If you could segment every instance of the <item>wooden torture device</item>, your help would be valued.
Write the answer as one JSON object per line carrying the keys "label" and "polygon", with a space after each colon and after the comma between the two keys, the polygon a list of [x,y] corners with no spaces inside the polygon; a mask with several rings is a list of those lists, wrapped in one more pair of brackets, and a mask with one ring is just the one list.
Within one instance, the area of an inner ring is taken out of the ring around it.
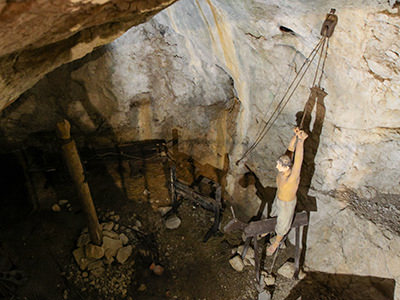
{"label": "wooden torture device", "polygon": [[[251,240],[254,246],[256,279],[259,284],[260,282],[260,266],[259,245],[258,238],[274,231],[276,225],[277,219],[276,217],[245,223],[236,218],[232,208],[233,219],[224,227],[224,232],[228,233],[236,231],[239,231],[243,232],[246,243],[241,256],[244,260]],[[297,278],[299,273],[301,248],[300,247],[300,229],[309,224],[308,216],[306,212],[295,213],[291,228],[295,228],[296,232],[295,243],[295,270],[294,277]],[[280,247],[284,242],[287,236],[285,236],[280,243],[274,255],[270,270],[271,272],[275,262]]]}
{"label": "wooden torture device", "polygon": [[[203,208],[214,213],[214,223],[203,238],[203,242],[207,242],[209,238],[218,232],[222,211],[221,186],[217,183],[205,177],[201,176],[190,186],[186,185],[178,180],[176,177],[176,169],[174,165],[170,169],[170,179],[169,188],[172,204],[172,208],[165,216],[166,219],[173,213],[175,213],[182,202],[179,198],[181,197],[190,200],[196,204],[200,205]],[[200,192],[198,187],[200,183],[206,184],[210,186],[212,190],[213,198]]]}
{"label": "wooden torture device", "polygon": [[[310,97],[315,97],[323,95],[324,98],[327,94],[322,87],[320,87],[327,57],[329,46],[329,40],[333,33],[338,20],[335,9],[331,9],[321,27],[321,37],[316,46],[312,50],[298,71],[295,77],[288,86],[285,92],[268,119],[263,126],[258,132],[254,141],[248,149],[244,153],[240,159],[236,161],[236,166],[255,149],[272,127],[288,103],[310,67],[319,52],[319,57],[312,85],[311,90]],[[303,117],[299,128],[302,129],[305,115],[310,112],[306,110],[314,107],[306,107],[303,113]]]}
{"label": "wooden torture device", "polygon": [[[255,149],[271,128],[289,101],[316,57],[318,53],[320,53],[309,97],[305,107],[303,111],[301,120],[297,127],[303,130],[303,125],[308,123],[315,103],[323,103],[323,99],[327,94],[321,86],[321,82],[323,74],[329,46],[329,39],[333,33],[339,17],[335,14],[335,9],[331,9],[322,25],[320,33],[321,37],[317,44],[313,49],[301,67],[297,72],[297,74],[286,90],[282,98],[279,102],[267,121],[258,133],[254,142],[245,152],[241,158],[236,162],[236,166],[248,155]],[[244,233],[245,243],[242,255],[243,260],[252,240],[254,246],[256,279],[259,287],[262,286],[260,271],[259,245],[258,240],[261,237],[273,232],[275,229],[277,218],[270,218],[251,222],[247,224],[240,221],[236,218],[232,209],[233,219],[224,228],[225,233],[239,230]],[[300,263],[300,229],[309,225],[309,217],[307,212],[303,211],[295,214],[291,227],[296,229],[295,260],[295,269],[294,278],[298,278]],[[280,248],[285,241],[288,235],[285,235],[276,250],[273,259],[270,270],[271,273]]]}

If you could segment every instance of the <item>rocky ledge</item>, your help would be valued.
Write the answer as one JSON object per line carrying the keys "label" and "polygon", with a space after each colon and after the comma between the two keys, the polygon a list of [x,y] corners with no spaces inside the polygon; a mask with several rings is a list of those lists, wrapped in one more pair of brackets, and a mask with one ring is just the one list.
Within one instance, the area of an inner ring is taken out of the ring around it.
{"label": "rocky ledge", "polygon": [[0,8],[0,104],[0,111],[17,99],[20,94],[30,88],[46,74],[63,64],[80,58],[89,53],[95,48],[110,42],[122,34],[131,27],[146,21],[161,10],[175,2],[175,0],[128,1],[124,0],[73,0],[37,1],[30,0],[26,1],[0,1]]}

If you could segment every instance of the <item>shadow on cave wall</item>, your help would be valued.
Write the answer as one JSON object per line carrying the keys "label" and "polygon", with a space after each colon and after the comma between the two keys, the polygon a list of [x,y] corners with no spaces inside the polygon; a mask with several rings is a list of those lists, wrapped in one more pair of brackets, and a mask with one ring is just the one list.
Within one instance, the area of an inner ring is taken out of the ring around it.
{"label": "shadow on cave wall", "polygon": [[[306,211],[308,215],[309,220],[311,212],[317,211],[316,198],[308,195],[315,169],[315,159],[320,142],[320,137],[322,130],[326,111],[324,103],[324,98],[327,94],[323,90],[313,87],[306,103],[303,111],[296,113],[296,120],[297,126],[306,131],[309,136],[304,145],[304,155],[299,186],[297,193],[297,201],[296,211]],[[246,165],[249,171],[239,180],[239,184],[244,187],[254,184],[256,188],[256,194],[261,200],[261,204],[257,214],[251,218],[251,221],[260,220],[262,217],[264,209],[267,208],[269,217],[277,189],[273,187],[264,187],[255,173]],[[308,232],[308,226],[303,227],[302,242],[302,249],[300,261],[300,265],[304,265],[307,238]],[[316,106],[315,119],[312,130],[310,129],[313,107]]]}
{"label": "shadow on cave wall", "polygon": [[[297,194],[298,200],[297,207],[297,211],[317,211],[317,206],[315,197],[312,197],[308,195],[314,173],[315,173],[315,159],[320,143],[320,137],[322,130],[326,112],[324,101],[324,98],[327,94],[323,91],[312,88],[312,91],[303,111],[296,112],[296,122],[299,126],[303,117],[303,112],[307,112],[304,117],[302,129],[310,136],[305,142],[304,147],[304,157],[301,171],[299,187]],[[316,108],[315,119],[312,130],[310,129],[311,121],[311,116],[314,105]]]}
{"label": "shadow on cave wall", "polygon": [[[304,117],[302,129],[308,133],[309,137],[305,142],[304,149],[304,157],[301,171],[299,187],[297,193],[298,200],[296,210],[309,212],[317,210],[316,198],[308,195],[314,173],[315,173],[315,159],[320,142],[320,137],[322,130],[326,111],[324,101],[325,93],[317,91],[313,88],[308,100],[305,105],[304,110],[296,113],[296,122],[299,127],[303,116],[303,112],[307,112]],[[258,219],[260,218],[265,207],[268,205],[268,216],[276,193],[276,187],[264,187],[261,183],[256,174],[246,165],[248,172],[238,181],[242,187],[246,187],[251,184],[255,185],[257,191],[256,194],[261,199],[262,203],[257,214],[253,219]],[[310,128],[312,116],[311,118],[313,107],[316,106],[316,110],[315,119],[312,130]]]}
{"label": "shadow on cave wall", "polygon": [[260,207],[256,215],[251,218],[250,221],[260,220],[263,212],[266,207],[268,211],[268,216],[270,213],[271,207],[276,194],[277,188],[273,187],[264,187],[259,179],[255,173],[246,165],[248,172],[243,175],[239,180],[240,187],[246,188],[249,186],[254,184],[256,190],[256,194],[261,201]]}
{"label": "shadow on cave wall", "polygon": [[[309,135],[304,144],[304,154],[303,163],[300,176],[300,181],[297,194],[298,200],[296,208],[297,211],[306,211],[308,214],[308,219],[310,219],[310,212],[314,212],[317,211],[317,207],[316,198],[308,195],[312,181],[313,176],[315,172],[315,159],[320,143],[320,137],[322,130],[326,112],[324,101],[324,99],[327,94],[324,90],[320,90],[319,88],[313,87],[310,94],[309,98],[306,103],[303,111],[296,113],[296,122],[299,126],[301,123],[301,119],[303,119],[302,129]],[[304,226],[302,237],[301,265],[304,265],[305,256],[305,252],[307,248],[308,226]],[[311,121],[311,116],[314,106],[316,106],[315,118],[312,130],[310,129]]]}
{"label": "shadow on cave wall", "polygon": [[367,299],[382,300],[390,300],[394,299],[395,281],[394,279],[366,276],[361,276],[349,274],[333,274],[318,272],[309,272],[304,279],[300,281],[291,291],[285,300],[313,300],[317,299],[322,300],[363,300]]}

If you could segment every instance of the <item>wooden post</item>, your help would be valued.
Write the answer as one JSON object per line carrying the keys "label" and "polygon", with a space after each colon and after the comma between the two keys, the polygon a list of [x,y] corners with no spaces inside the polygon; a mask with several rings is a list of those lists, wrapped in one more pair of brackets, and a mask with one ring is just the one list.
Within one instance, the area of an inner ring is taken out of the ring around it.
{"label": "wooden post", "polygon": [[[300,248],[300,226],[297,226],[296,228],[295,247],[296,245],[295,252],[295,268],[294,277],[297,281],[299,273],[300,269],[299,267],[300,263],[300,253],[301,255]],[[303,229],[304,231],[304,228]]]}
{"label": "wooden post", "polygon": [[81,162],[75,143],[70,134],[70,124],[66,119],[64,121],[57,123],[57,131],[62,143],[62,152],[70,174],[77,190],[84,211],[87,217],[89,235],[92,243],[100,246],[102,242],[102,235],[95,208],[92,199],[88,184],[85,179],[84,171]]}

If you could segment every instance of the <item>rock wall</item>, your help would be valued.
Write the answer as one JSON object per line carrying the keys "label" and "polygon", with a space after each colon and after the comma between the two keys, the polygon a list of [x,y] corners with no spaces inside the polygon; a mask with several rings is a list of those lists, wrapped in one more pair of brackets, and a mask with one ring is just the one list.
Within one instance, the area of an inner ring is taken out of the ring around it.
{"label": "rock wall", "polygon": [[[314,174],[307,190],[316,203],[307,237],[306,265],[315,270],[338,273],[368,275],[395,279],[399,283],[398,249],[399,244],[398,223],[400,210],[399,159],[400,136],[399,125],[400,102],[396,99],[399,87],[399,70],[398,57],[399,53],[398,8],[392,8],[390,3],[380,3],[376,1],[358,2],[335,1],[339,22],[329,45],[329,52],[322,84],[328,94],[324,101],[326,110],[313,167]],[[188,39],[188,47],[199,50],[198,56],[214,57],[232,76],[241,106],[234,148],[230,153],[231,163],[228,192],[235,197],[244,194],[238,180],[246,170],[233,164],[255,139],[263,120],[267,120],[282,96],[285,88],[319,39],[320,26],[332,4],[321,1],[306,2],[302,1],[249,1],[181,1],[156,18],[163,22],[171,24],[177,32]],[[265,138],[246,160],[247,165],[254,171],[264,187],[274,186],[274,171],[275,159],[283,152],[289,140],[296,113],[302,110],[308,97],[313,71],[303,81],[287,106]],[[397,287],[395,299],[400,299],[400,294]],[[292,31],[280,30],[282,25]],[[347,192],[353,197],[343,197]],[[199,43],[207,47],[200,48]],[[315,127],[312,120],[311,129]]]}
{"label": "rock wall", "polygon": [[[383,278],[390,278],[396,280],[394,300],[400,299],[399,285],[400,279],[400,238],[398,234],[371,221],[367,218],[362,218],[353,210],[348,208],[348,203],[341,198],[335,198],[325,195],[318,194],[318,212],[311,214],[311,220],[308,232],[306,259],[305,264],[309,269],[323,272],[339,274],[354,274],[364,276],[373,276]],[[397,209],[395,222],[398,222],[399,210],[397,205]],[[385,198],[382,194],[380,199]],[[371,211],[371,215],[375,214]]]}
{"label": "rock wall", "polygon": [[[62,67],[49,74],[4,112],[0,122],[4,143],[32,145],[45,144],[51,137],[56,121],[66,117],[73,125],[74,136],[81,145],[100,145],[107,146],[131,141],[160,138],[171,139],[173,129],[178,130],[179,140],[179,150],[193,156],[200,163],[207,163],[222,169],[226,153],[230,152],[233,138],[238,107],[231,77],[222,68],[211,61],[206,61],[191,55],[190,51],[184,47],[185,40],[167,27],[155,21],[150,22],[133,28],[114,42],[92,53],[84,59]],[[48,132],[40,136],[39,132]]]}
{"label": "rock wall", "polygon": [[34,85],[47,73],[64,64],[83,57],[97,47],[109,43],[133,26],[144,22],[159,11],[172,4],[175,0],[128,1],[122,0],[66,0],[45,1],[28,0],[24,1],[0,1],[0,92],[1,96],[0,105],[0,111],[15,101],[19,95]]}
{"label": "rock wall", "polygon": [[[321,0],[312,5],[299,2],[283,2],[278,5],[272,1],[256,2],[193,1],[183,0],[158,15],[151,24],[134,29],[114,43],[92,54],[83,61],[61,69],[46,78],[30,93],[24,95],[23,100],[35,94],[42,99],[65,100],[85,98],[92,106],[86,116],[79,104],[41,103],[46,106],[59,105],[70,118],[74,109],[80,117],[76,122],[87,122],[82,131],[89,134],[105,119],[118,139],[125,140],[165,135],[172,127],[167,115],[187,115],[185,108],[194,106],[197,112],[222,101],[223,110],[232,107],[231,101],[236,95],[241,108],[235,128],[220,128],[213,139],[221,143],[235,135],[233,149],[220,145],[219,156],[229,152],[231,165],[230,193],[235,194],[235,175],[245,172],[245,168],[238,168],[233,164],[254,141],[258,132],[270,115],[281,98],[285,89],[318,39],[321,23],[330,7]],[[325,100],[326,112],[315,162],[316,168],[312,183],[312,189],[325,192],[348,188],[358,191],[360,196],[365,197],[376,191],[395,194],[400,193],[398,162],[399,161],[400,105],[396,98],[399,87],[399,73],[398,12],[387,3],[370,2],[361,4],[340,1],[335,3],[339,21],[329,46],[329,52],[322,84],[328,94]],[[289,140],[296,113],[302,111],[309,94],[315,63],[270,131],[245,161],[257,174],[264,185],[274,185],[274,161],[284,150]],[[16,108],[12,110],[19,117],[9,117],[9,110],[3,114],[9,119],[2,126],[4,134],[11,137],[12,120],[21,119]],[[212,123],[202,121],[204,114],[200,112],[192,115],[194,123],[203,129]],[[127,116],[129,105],[137,106],[141,116]],[[188,122],[172,117],[176,126],[187,129]],[[41,108],[30,103],[27,109],[36,114]],[[43,118],[36,123],[45,122],[40,128],[50,128],[49,122]],[[147,108],[150,102],[157,107],[150,112]],[[24,133],[40,130],[34,126]],[[92,125],[87,119],[99,118]],[[229,75],[232,79],[235,91],[231,92],[231,83]],[[223,115],[205,119],[224,119]],[[23,136],[24,126],[18,126]],[[386,176],[375,176],[382,173]]]}
{"label": "rock wall", "polygon": [[[399,70],[398,9],[390,7],[389,3],[335,1],[335,8],[340,19],[329,45],[329,52],[322,84],[328,94],[324,101],[326,110],[314,163],[313,176],[308,191],[310,196],[315,198],[315,212],[311,212],[311,222],[307,236],[306,264],[312,269],[325,272],[365,275],[393,278],[399,283],[398,248],[400,240],[398,235],[400,176],[397,166],[399,161],[399,103],[396,99],[399,83],[397,74]],[[243,195],[243,189],[237,182],[246,170],[233,164],[255,139],[261,123],[269,117],[283,93],[283,85],[288,84],[318,40],[320,27],[330,4],[319,1],[307,3],[299,1],[264,2],[220,1],[181,1],[156,18],[164,22],[170,22],[176,31],[187,38],[191,49],[201,49],[197,43],[206,44],[207,52],[200,50],[199,56],[216,57],[218,61],[232,76],[241,106],[234,148],[230,154],[231,164],[228,190],[233,197]],[[289,140],[296,113],[302,110],[307,99],[312,80],[312,74],[307,75],[292,99],[266,137],[246,160],[264,187],[274,186],[274,170],[275,160],[284,150]],[[395,299],[400,299],[400,294],[397,287]],[[188,14],[191,18],[181,18],[182,14]],[[283,26],[293,31],[280,30]],[[353,197],[343,197],[348,193]]]}
{"label": "rock wall", "polygon": [[[331,4],[324,1],[261,1],[181,0],[154,18],[151,22],[132,29],[124,36],[80,61],[61,68],[49,75],[4,112],[0,127],[9,142],[22,141],[35,132],[50,130],[57,118],[67,116],[73,123],[77,135],[85,142],[106,143],[158,137],[170,138],[172,128],[179,128],[183,150],[205,163],[221,168],[223,155],[228,152],[230,160],[227,193],[235,201],[254,210],[254,203],[246,204],[246,198],[256,202],[254,185],[244,188],[238,181],[248,171],[243,164],[236,166],[235,162],[254,141],[260,128],[272,113],[288,85],[320,37],[320,27]],[[329,51],[321,86],[327,91],[323,122],[316,124],[314,112],[310,129],[320,126],[321,133],[310,142],[308,148],[318,146],[311,155],[312,161],[304,167],[309,177],[302,187],[315,202],[307,237],[306,264],[312,269],[324,272],[345,273],[393,278],[400,283],[399,249],[400,179],[399,162],[400,131],[399,72],[399,11],[395,3],[371,1],[335,1],[339,22],[329,44]],[[259,179],[258,185],[267,188],[275,186],[275,160],[286,148],[297,113],[303,109],[309,94],[316,63],[314,63],[285,109],[267,135],[245,161]],[[32,116],[50,116],[32,121]],[[396,288],[396,299],[400,299],[400,292]]]}

